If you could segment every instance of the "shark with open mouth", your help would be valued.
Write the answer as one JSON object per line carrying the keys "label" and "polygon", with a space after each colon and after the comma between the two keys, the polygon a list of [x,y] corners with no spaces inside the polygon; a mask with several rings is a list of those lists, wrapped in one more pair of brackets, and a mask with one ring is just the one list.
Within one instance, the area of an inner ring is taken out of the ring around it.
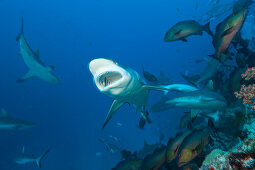
{"label": "shark with open mouth", "polygon": [[92,60],[89,64],[89,69],[93,76],[95,84],[100,91],[104,94],[110,97],[114,98],[114,100],[106,118],[102,128],[104,128],[112,117],[118,110],[122,106],[126,103],[133,104],[135,105],[137,112],[141,113],[142,117],[146,117],[145,112],[146,114],[145,108],[148,104],[148,99],[149,91],[152,90],[166,91],[169,90],[166,86],[154,86],[146,85],[137,72],[129,68],[123,67],[116,62],[112,60],[101,58]]}

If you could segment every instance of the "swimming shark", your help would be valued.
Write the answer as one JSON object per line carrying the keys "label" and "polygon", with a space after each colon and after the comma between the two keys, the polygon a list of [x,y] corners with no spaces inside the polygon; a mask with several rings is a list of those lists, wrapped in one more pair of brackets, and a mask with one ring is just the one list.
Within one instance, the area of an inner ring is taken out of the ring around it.
{"label": "swimming shark", "polygon": [[47,66],[43,64],[39,57],[39,52],[38,50],[34,51],[31,49],[29,45],[24,36],[23,32],[24,20],[22,19],[21,29],[20,33],[16,39],[19,43],[20,47],[20,50],[19,55],[22,56],[23,59],[26,65],[28,66],[29,70],[26,74],[19,79],[18,78],[18,82],[22,82],[28,79],[35,77],[37,77],[45,81],[50,83],[59,84],[59,80],[52,72],[54,68],[53,66]]}
{"label": "swimming shark", "polygon": [[172,99],[168,99],[167,97],[163,97],[161,100],[152,106],[151,106],[150,110],[154,112],[161,112],[170,109],[174,107],[178,107],[191,109],[190,116],[191,116],[191,120],[195,120],[197,116],[197,115],[201,113],[201,110],[213,110],[225,112],[227,105],[225,98],[220,94],[214,91],[213,90],[213,86],[212,81],[209,81],[206,88],[188,92],[184,93],[181,95],[177,97]]}
{"label": "swimming shark", "polygon": [[225,110],[227,106],[225,98],[223,96],[216,92],[205,89],[201,89],[203,90],[198,90],[190,92],[185,93],[182,95],[173,99],[171,99],[165,102],[168,105],[172,105],[172,106],[188,108],[192,109],[196,109],[201,110],[201,109],[218,110]]}
{"label": "swimming shark", "polygon": [[20,119],[14,118],[9,115],[5,109],[2,109],[0,117],[0,130],[15,130],[13,129],[21,130],[25,129],[30,128],[36,125],[35,123]]}
{"label": "swimming shark", "polygon": [[102,128],[104,128],[117,110],[126,103],[134,104],[137,112],[141,113],[142,115],[146,113],[145,108],[148,104],[148,96],[150,90],[157,90],[164,91],[169,90],[163,86],[154,86],[146,85],[137,72],[129,68],[121,66],[116,62],[112,60],[101,58],[92,60],[89,64],[89,69],[93,76],[95,84],[100,91],[104,94],[110,97],[114,98],[112,105],[105,120]]}
{"label": "swimming shark", "polygon": [[40,168],[42,167],[41,162],[44,157],[50,152],[50,149],[46,150],[44,153],[37,157],[33,155],[28,155],[24,153],[24,146],[22,149],[22,154],[15,159],[15,162],[18,164],[24,164],[33,163],[33,164],[38,166]]}
{"label": "swimming shark", "polygon": [[208,80],[214,76],[222,64],[219,61],[219,60],[212,58],[210,58],[207,65],[200,75],[196,75],[191,77],[189,77],[186,75],[182,74],[182,77],[188,81],[190,83],[194,85],[194,86],[199,88],[200,87],[200,83],[205,81]]}

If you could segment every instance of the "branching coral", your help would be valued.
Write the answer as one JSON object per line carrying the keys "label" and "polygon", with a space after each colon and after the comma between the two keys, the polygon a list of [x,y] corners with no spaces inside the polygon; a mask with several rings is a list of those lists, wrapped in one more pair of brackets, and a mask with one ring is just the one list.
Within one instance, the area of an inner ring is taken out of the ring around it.
{"label": "branching coral", "polygon": [[[239,92],[235,92],[235,96],[239,99],[241,99],[243,100],[243,104],[248,104],[254,111],[255,109],[255,100],[254,102],[255,96],[255,84],[251,84],[247,85],[243,84]],[[251,80],[255,78],[255,67],[254,67],[246,69],[246,72],[241,75],[243,79],[245,79],[247,81]]]}

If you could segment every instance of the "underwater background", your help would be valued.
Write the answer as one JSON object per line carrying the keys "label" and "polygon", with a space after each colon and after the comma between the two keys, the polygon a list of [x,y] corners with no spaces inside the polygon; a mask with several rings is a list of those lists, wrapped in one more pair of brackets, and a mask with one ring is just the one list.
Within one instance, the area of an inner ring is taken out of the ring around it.
{"label": "underwater background", "polygon": [[[96,88],[88,68],[88,63],[95,58],[110,58],[135,70],[142,75],[142,68],[159,75],[160,70],[170,77],[173,83],[186,83],[179,73],[189,72],[191,75],[200,72],[206,66],[206,62],[197,63],[193,61],[203,59],[214,52],[211,37],[205,33],[201,36],[190,36],[187,43],[181,42],[167,43],[163,41],[165,33],[172,25],[181,20],[195,19],[207,11],[207,0],[198,0],[200,6],[196,9],[196,0],[156,0],[71,0],[0,0],[0,20],[1,24],[0,31],[0,80],[0,107],[6,109],[13,116],[36,122],[36,127],[22,131],[0,131],[0,170],[9,170],[14,163],[12,158],[21,153],[23,145],[25,148],[25,152],[37,155],[49,148],[50,152],[42,163],[42,169],[49,170],[105,170],[113,168],[120,161],[120,153],[113,154],[106,151],[103,144],[97,140],[100,138],[107,139],[111,136],[115,136],[120,140],[117,144],[120,148],[134,151],[143,147],[145,139],[150,144],[159,141],[160,133],[165,135],[163,143],[167,143],[168,138],[176,134],[180,119],[185,109],[175,108],[164,112],[150,114],[152,124],[146,126],[144,130],[138,128],[139,119],[135,113],[135,108],[126,105],[119,110],[103,131],[101,127],[113,99],[101,94]],[[20,31],[22,17],[24,21],[24,34],[32,49],[40,48],[40,57],[44,63],[55,67],[54,72],[60,80],[60,85],[46,83],[36,78],[22,83],[15,81],[28,70],[22,59],[18,54],[20,45],[15,40]],[[160,99],[159,92],[150,92],[149,103],[154,103]],[[34,168],[33,164],[12,167],[12,169],[29,170]],[[226,16],[210,24],[213,31],[218,22]],[[254,14],[254,5],[252,5],[248,14]],[[225,3],[232,2],[231,0],[221,0]],[[117,125],[120,122],[122,126]]]}

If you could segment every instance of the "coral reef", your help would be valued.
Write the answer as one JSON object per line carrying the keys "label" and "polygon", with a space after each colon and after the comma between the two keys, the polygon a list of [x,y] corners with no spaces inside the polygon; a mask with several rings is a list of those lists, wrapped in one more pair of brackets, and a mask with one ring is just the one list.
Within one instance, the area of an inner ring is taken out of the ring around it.
{"label": "coral reef", "polygon": [[[248,104],[254,111],[255,109],[255,101],[254,103],[255,95],[255,84],[251,84],[247,85],[243,84],[239,92],[235,92],[235,96],[239,99],[243,99],[243,104]],[[246,69],[246,72],[241,75],[243,79],[245,79],[247,81],[254,79],[255,75],[255,67],[254,67]]]}
{"label": "coral reef", "polygon": [[210,169],[214,170],[223,169],[243,170],[244,169],[254,169],[255,167],[255,140],[254,135],[250,135],[249,137],[242,142],[241,142],[236,146],[229,151],[227,152],[221,151],[223,150],[217,149],[213,150],[206,158],[201,167],[200,170],[206,170]]}
{"label": "coral reef", "polygon": [[228,153],[229,152],[225,152],[219,149],[216,149],[214,150],[208,155],[203,163],[202,168],[201,166],[200,170],[205,170],[212,169],[210,170],[216,169],[214,170],[219,169],[230,169],[230,166],[227,159]]}

